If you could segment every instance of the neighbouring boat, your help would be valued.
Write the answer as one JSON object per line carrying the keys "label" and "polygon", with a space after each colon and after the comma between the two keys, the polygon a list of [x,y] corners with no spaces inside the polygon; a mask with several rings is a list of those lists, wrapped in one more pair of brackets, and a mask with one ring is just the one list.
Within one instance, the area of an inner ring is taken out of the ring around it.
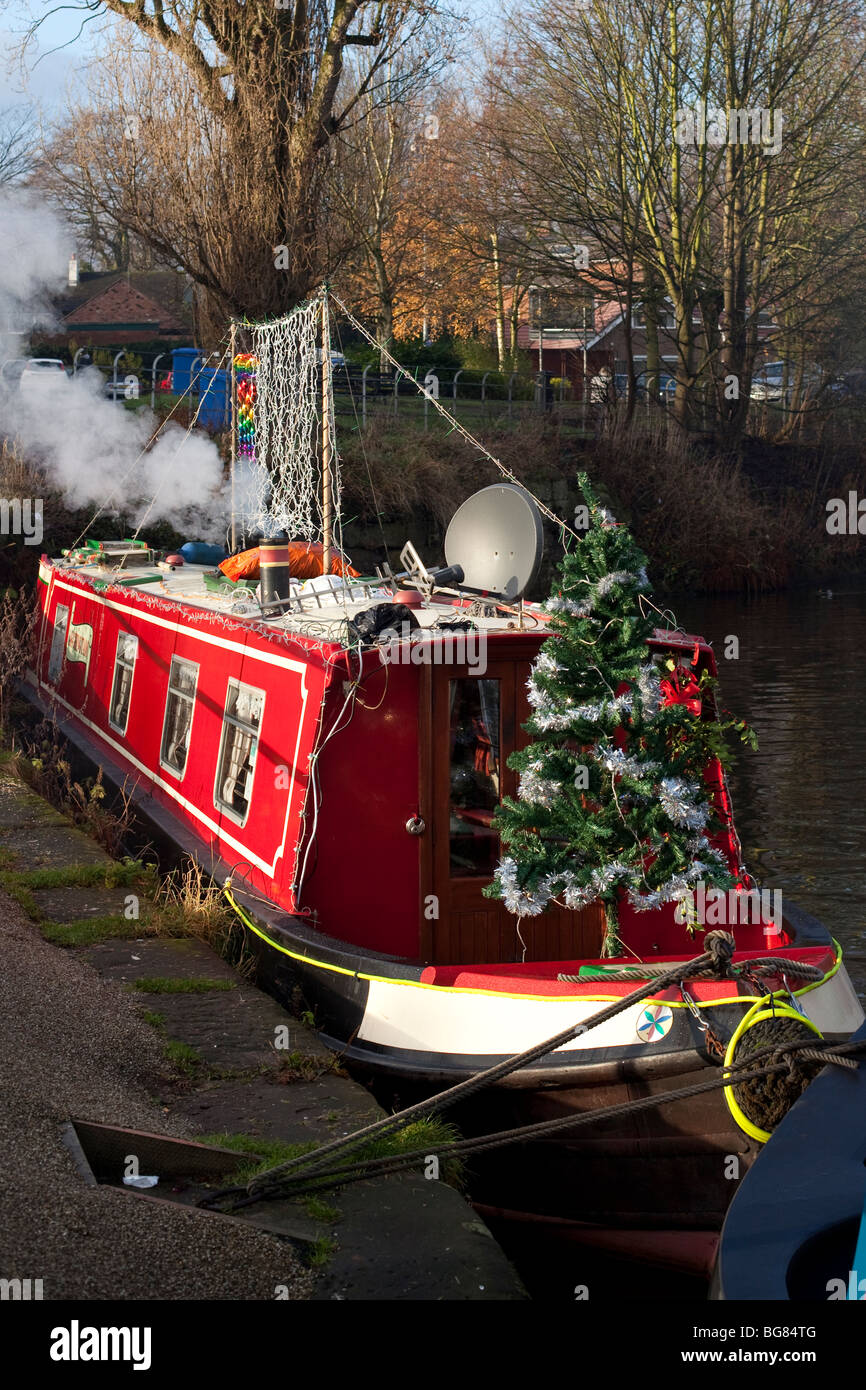
{"label": "neighbouring boat", "polygon": [[[866,1301],[866,1054],[854,1054],[856,1069],[849,1071],[830,1064],[813,1082],[782,1121],[736,1192],[722,1231],[711,1295],[721,1300]],[[866,1050],[866,1030],[863,1026],[852,1038]]]}
{"label": "neighbouring boat", "polygon": [[[672,907],[619,913],[628,955],[602,960],[603,909],[552,907],[530,921],[483,894],[500,854],[491,820],[502,795],[516,793],[517,775],[507,767],[530,711],[525,683],[549,630],[546,612],[522,597],[537,562],[541,530],[531,499],[511,482],[484,489],[455,515],[446,540],[447,569],[427,571],[409,545],[401,579],[384,566],[370,579],[328,575],[261,591],[224,582],[205,565],[160,563],[143,541],[90,543],[56,560],[43,556],[38,577],[42,615],[31,698],[57,719],[65,735],[129,791],[140,811],[219,878],[226,878],[274,987],[286,998],[299,984],[323,1040],[362,1072],[405,1090],[448,1086],[582,1021],[696,951]],[[517,1113],[524,1121],[600,1108],[691,1083],[716,1066],[705,1032],[726,1040],[767,992],[792,1001],[830,1039],[848,1036],[864,1019],[842,962],[840,950],[819,922],[787,906],[782,920],[762,903],[737,924],[735,966],[771,955],[807,972],[743,976],[665,988],[516,1073],[472,1105],[477,1124],[495,1128]],[[720,1090],[509,1153],[506,1168],[493,1166],[485,1201],[641,1233],[660,1247],[670,1234],[718,1232],[732,1189],[724,1156],[735,1154],[747,1165],[760,1141],[738,1126]],[[713,838],[742,887],[741,853],[720,763],[712,759],[704,772],[708,796],[723,828]],[[657,629],[650,644],[652,659],[715,672],[713,649],[701,637]],[[503,544],[503,527],[517,526],[521,543]],[[269,562],[276,572],[286,563],[278,541]],[[689,1262],[689,1237],[681,1237],[680,1259]]]}

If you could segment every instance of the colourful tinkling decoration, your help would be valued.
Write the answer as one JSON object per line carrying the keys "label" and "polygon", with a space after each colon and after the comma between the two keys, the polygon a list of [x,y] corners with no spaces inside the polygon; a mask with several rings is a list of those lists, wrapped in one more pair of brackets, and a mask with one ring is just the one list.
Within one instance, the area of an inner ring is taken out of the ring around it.
{"label": "colourful tinkling decoration", "polygon": [[238,354],[233,362],[236,378],[238,451],[241,457],[252,458],[255,453],[255,405],[257,393],[256,382],[256,374],[258,366],[258,358],[252,354]]}

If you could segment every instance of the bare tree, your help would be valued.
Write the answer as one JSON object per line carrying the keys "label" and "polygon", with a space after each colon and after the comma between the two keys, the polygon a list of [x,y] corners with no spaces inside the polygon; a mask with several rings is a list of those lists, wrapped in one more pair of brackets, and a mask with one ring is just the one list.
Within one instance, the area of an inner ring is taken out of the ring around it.
{"label": "bare tree", "polygon": [[30,183],[46,194],[61,210],[82,255],[93,267],[107,270],[150,269],[154,262],[153,250],[129,229],[109,208],[122,206],[122,190],[116,174],[118,160],[111,147],[123,149],[123,123],[107,111],[95,111],[85,107],[76,110],[74,120],[63,120],[45,137]]}
{"label": "bare tree", "polygon": [[863,186],[865,126],[855,98],[864,63],[862,0],[618,0],[567,0],[554,11],[537,0],[515,18],[519,70],[499,79],[500,104],[514,113],[493,133],[521,177],[513,182],[529,249],[536,229],[558,225],[567,235],[545,239],[550,250],[588,229],[605,255],[602,270],[621,299],[626,327],[635,298],[645,306],[649,357],[658,369],[657,317],[663,298],[673,307],[677,356],[675,418],[686,427],[709,406],[725,442],[735,443],[744,428],[762,312],[798,316],[797,301],[809,281],[812,313],[820,280],[812,255],[818,254],[827,273],[860,246],[861,232],[845,188]]}
{"label": "bare tree", "polygon": [[38,142],[35,134],[33,113],[27,106],[15,106],[0,112],[0,185],[8,185],[22,182],[31,174],[35,162]]}
{"label": "bare tree", "polygon": [[[382,101],[368,90],[360,101],[360,115],[338,140],[330,190],[331,205],[352,245],[341,271],[341,282],[355,309],[375,322],[382,353],[381,370],[389,370],[384,353],[393,349],[395,332],[412,308],[425,283],[428,239],[435,234],[437,202],[429,197],[428,148],[438,136],[438,118],[430,113],[434,98],[431,82],[436,62],[425,67],[410,58],[415,80],[406,80],[399,63],[392,64],[385,76]],[[363,66],[358,66],[356,85],[364,81]]]}
{"label": "bare tree", "polygon": [[[118,21],[95,82],[102,125],[101,167],[90,165],[101,211],[150,245],[161,259],[181,266],[201,290],[213,332],[232,314],[261,318],[281,312],[300,301],[328,268],[322,227],[325,177],[331,143],[367,95],[380,91],[389,62],[419,37],[437,10],[437,0],[288,0],[282,4],[267,0],[132,0],[89,0],[82,9],[110,12]],[[346,52],[360,45],[372,53],[362,85],[345,93],[342,80]],[[70,121],[77,135],[79,110]]]}

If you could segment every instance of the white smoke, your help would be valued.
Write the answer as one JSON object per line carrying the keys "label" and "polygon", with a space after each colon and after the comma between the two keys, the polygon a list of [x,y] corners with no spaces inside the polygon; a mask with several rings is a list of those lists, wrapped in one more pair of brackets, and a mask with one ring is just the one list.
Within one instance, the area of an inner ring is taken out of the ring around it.
{"label": "white smoke", "polygon": [[[104,376],[94,367],[68,377],[50,372],[28,381],[26,391],[10,376],[0,382],[0,432],[16,442],[24,458],[40,466],[71,508],[104,506],[106,514],[121,512],[137,525],[146,517],[142,537],[147,538],[147,521],[166,520],[193,539],[223,540],[228,510],[222,465],[216,445],[206,434],[169,423],[150,447],[160,422],[146,405],[132,411],[104,396]],[[27,191],[0,189],[0,320],[10,332],[26,335],[35,327],[58,329],[50,297],[62,289],[73,241],[54,211]],[[23,346],[6,342],[5,358],[27,354],[26,337]]]}
{"label": "white smoke", "polygon": [[51,291],[61,288],[72,246],[64,227],[56,213],[42,201],[26,190],[15,188],[0,188],[0,318],[6,335],[26,334],[35,326],[51,326],[56,318],[50,302]]}

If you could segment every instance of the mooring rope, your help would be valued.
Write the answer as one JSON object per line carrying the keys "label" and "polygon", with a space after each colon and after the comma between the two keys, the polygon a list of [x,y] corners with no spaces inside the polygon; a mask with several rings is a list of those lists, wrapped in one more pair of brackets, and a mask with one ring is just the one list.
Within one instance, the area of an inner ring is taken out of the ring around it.
{"label": "mooring rope", "polygon": [[[817,1050],[807,1042],[786,1042],[781,1049],[776,1043],[756,1051],[744,1067],[728,1067],[709,1079],[677,1090],[654,1094],[578,1115],[571,1114],[486,1135],[408,1150],[400,1154],[363,1158],[344,1165],[311,1166],[294,1177],[285,1174],[278,1180],[263,1182],[281,1170],[275,1169],[260,1175],[247,1186],[223,1189],[202,1199],[198,1206],[212,1206],[226,1200],[234,1211],[262,1200],[294,1197],[393,1174],[423,1165],[430,1158],[433,1147],[439,1160],[492,1151],[516,1143],[534,1142],[562,1132],[638,1113],[660,1105],[693,1098],[712,1090],[792,1071],[797,1056],[823,1064],[832,1062],[856,1071],[858,1065],[850,1054],[866,1051],[866,1041],[828,1045]],[[755,1068],[753,1062],[764,1054],[777,1058]]]}
{"label": "mooring rope", "polygon": [[[778,957],[760,957],[752,960],[744,961],[740,967],[732,967],[730,978],[743,978],[746,973],[775,974],[786,974],[814,980],[824,978],[820,968],[805,963]],[[558,973],[557,982],[602,984],[607,983],[625,983],[638,979],[661,977],[665,972],[665,967],[654,963],[647,963],[640,966],[630,966],[617,970],[600,970],[597,975],[582,976],[578,974]],[[715,971],[705,971],[691,976],[692,980],[718,978]]]}
{"label": "mooring rope", "polygon": [[[298,1171],[298,1182],[308,1182],[313,1176],[329,1168],[334,1156],[397,1132],[422,1117],[447,1108],[542,1058],[577,1037],[594,1029],[667,986],[680,984],[711,969],[718,978],[729,978],[736,943],[732,933],[714,929],[704,939],[705,951],[691,961],[679,963],[579,1023],[573,1025],[550,1038],[405,1109],[303,1155],[298,1156],[257,1175],[243,1188],[226,1189],[201,1199],[200,1205],[206,1206],[235,1197],[254,1200],[277,1187],[292,1181],[287,1175]],[[524,1138],[533,1138],[535,1126],[524,1130],[507,1132],[508,1137],[486,1136],[484,1142],[515,1142],[518,1132]],[[227,884],[225,896],[246,926],[255,931],[254,925],[237,902]],[[702,1082],[696,1094],[713,1086]],[[476,1146],[479,1140],[461,1141]],[[693,1094],[690,1088],[682,1095]]]}

